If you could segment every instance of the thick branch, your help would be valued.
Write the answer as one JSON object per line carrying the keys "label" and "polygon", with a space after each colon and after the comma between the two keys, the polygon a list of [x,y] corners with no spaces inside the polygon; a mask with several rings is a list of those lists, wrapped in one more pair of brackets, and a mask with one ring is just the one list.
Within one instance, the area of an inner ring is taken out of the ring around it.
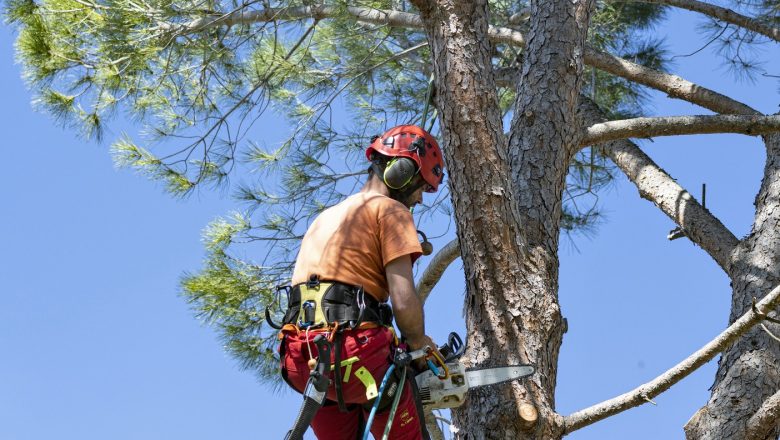
{"label": "thick branch", "polygon": [[762,440],[766,438],[773,429],[780,421],[780,391],[777,391],[774,395],[770,396],[761,406],[757,412],[748,420],[746,428],[745,440]]}
{"label": "thick branch", "polygon": [[456,258],[460,256],[460,251],[458,239],[456,238],[443,247],[433,258],[426,268],[416,286],[416,290],[422,301],[424,303],[435,285],[437,284],[445,270]]}
{"label": "thick branch", "polygon": [[[742,335],[763,318],[751,309],[714,339],[696,352],[666,372],[650,382],[644,384],[630,392],[572,414],[564,418],[564,429],[567,434],[621,412],[645,403],[668,389],[734,343]],[[780,303],[780,286],[777,286],[757,304],[759,311],[772,310]]]}
{"label": "thick branch", "polygon": [[703,14],[747,29],[765,36],[776,41],[780,41],[780,29],[765,24],[753,18],[742,15],[732,10],[711,4],[693,0],[635,0],[639,2],[661,4],[665,4],[685,9]]}
{"label": "thick branch", "polygon": [[[711,256],[724,271],[728,273],[732,254],[738,243],[738,239],[710,212],[702,206],[683,188],[636,145],[627,139],[607,143],[601,147],[604,152],[638,189],[641,197],[651,201],[673,221],[681,227],[689,238]],[[581,96],[580,111],[585,123],[592,124],[603,121],[605,116],[592,100]]]}
{"label": "thick branch", "polygon": [[718,113],[735,114],[760,114],[759,112],[744,104],[729,97],[700,86],[678,76],[658,71],[620,58],[615,56],[588,48],[585,54],[585,60],[586,64],[617,76],[622,77],[666,93],[671,97],[681,99],[698,105]]}
{"label": "thick branch", "polygon": [[780,116],[732,115],[694,115],[690,116],[664,117],[645,117],[599,123],[587,128],[582,146],[591,145],[614,140],[630,138],[646,138],[662,136],[723,133],[737,133],[751,135],[757,135],[780,131]]}

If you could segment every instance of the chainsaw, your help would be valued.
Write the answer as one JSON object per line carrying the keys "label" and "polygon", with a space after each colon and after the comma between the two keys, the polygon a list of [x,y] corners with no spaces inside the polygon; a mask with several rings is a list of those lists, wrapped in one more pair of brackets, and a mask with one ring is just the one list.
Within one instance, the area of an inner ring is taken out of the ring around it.
{"label": "chainsaw", "polygon": [[426,410],[460,407],[464,403],[468,389],[484,386],[499,384],[530,376],[536,371],[532,365],[520,365],[467,369],[459,359],[465,351],[465,347],[460,337],[454,332],[449,335],[447,344],[438,348],[444,359],[436,357],[438,361],[438,367],[432,359],[427,360],[429,369],[415,376],[417,386],[421,403]]}

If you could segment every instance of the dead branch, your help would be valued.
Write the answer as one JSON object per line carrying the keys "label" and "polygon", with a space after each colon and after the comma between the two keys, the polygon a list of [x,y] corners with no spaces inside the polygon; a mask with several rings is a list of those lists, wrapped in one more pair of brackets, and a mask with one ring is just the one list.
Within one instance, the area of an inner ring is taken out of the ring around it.
{"label": "dead branch", "polygon": [[[751,309],[715,338],[700,349],[684,360],[653,380],[629,392],[593,406],[576,412],[564,418],[564,432],[567,434],[626,410],[640,405],[665,391],[733,344],[738,338],[760,321],[762,317],[752,310]],[[780,303],[780,285],[766,295],[758,304],[759,310],[772,310]]]}
{"label": "dead branch", "polygon": [[437,284],[445,270],[456,258],[460,256],[460,251],[458,239],[456,238],[443,247],[433,258],[426,268],[416,286],[416,290],[423,303],[424,303],[435,285]]}
{"label": "dead branch", "polygon": [[765,24],[753,18],[739,14],[732,10],[711,4],[694,0],[635,0],[639,2],[661,4],[665,4],[700,13],[722,21],[736,25],[765,36],[776,41],[780,42],[780,29]]}
{"label": "dead branch", "polygon": [[744,440],[762,440],[766,438],[771,431],[777,424],[780,419],[780,391],[777,392],[765,400],[757,412],[748,420]]}
{"label": "dead branch", "polygon": [[582,146],[591,145],[614,140],[630,138],[645,138],[661,136],[724,133],[737,133],[749,135],[757,135],[780,131],[780,116],[734,115],[693,115],[691,116],[661,117],[645,117],[599,123],[587,128],[583,139]]}

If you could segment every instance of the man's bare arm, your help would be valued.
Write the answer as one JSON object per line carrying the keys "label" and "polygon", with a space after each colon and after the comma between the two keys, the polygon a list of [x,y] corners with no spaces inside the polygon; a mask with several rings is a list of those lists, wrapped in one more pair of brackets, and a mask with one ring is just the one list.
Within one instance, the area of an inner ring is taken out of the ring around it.
{"label": "man's bare arm", "polygon": [[411,260],[409,255],[404,255],[393,260],[385,266],[386,275],[396,324],[412,350],[418,349],[427,345],[436,349],[435,343],[425,333],[423,306],[415,291]]}

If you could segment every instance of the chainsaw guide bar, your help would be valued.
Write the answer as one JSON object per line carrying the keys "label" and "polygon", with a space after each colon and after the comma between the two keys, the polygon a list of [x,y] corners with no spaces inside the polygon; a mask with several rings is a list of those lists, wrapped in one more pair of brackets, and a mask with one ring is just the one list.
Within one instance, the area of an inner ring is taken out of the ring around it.
{"label": "chainsaw guide bar", "polygon": [[504,383],[532,375],[536,371],[532,365],[519,365],[499,367],[466,370],[463,363],[457,362],[446,363],[450,373],[448,377],[442,379],[429,370],[421,373],[415,377],[419,391],[420,400],[426,410],[459,407],[464,403],[467,391],[472,388]]}

